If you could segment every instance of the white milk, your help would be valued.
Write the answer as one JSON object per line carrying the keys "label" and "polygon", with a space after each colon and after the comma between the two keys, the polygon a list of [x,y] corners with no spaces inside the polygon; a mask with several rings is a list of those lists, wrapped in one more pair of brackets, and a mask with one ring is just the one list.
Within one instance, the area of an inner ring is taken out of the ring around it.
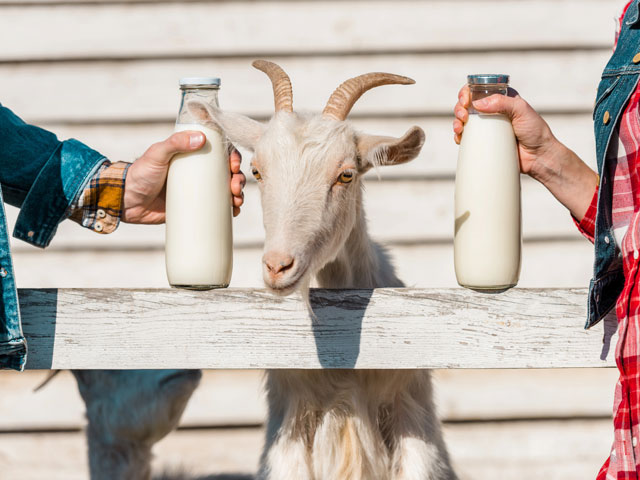
{"label": "white milk", "polygon": [[220,132],[198,124],[179,124],[174,131],[197,130],[203,132],[208,140],[203,148],[193,153],[176,155],[171,161],[167,181],[166,204],[166,265],[169,282],[172,286],[188,288],[203,289],[229,286],[232,270],[232,210],[228,156],[225,147],[225,142]]}
{"label": "white milk", "polygon": [[516,142],[511,123],[505,116],[470,114],[469,122],[465,126],[460,146],[456,175],[455,196],[455,228],[454,247],[455,269],[457,280],[461,286],[483,290],[502,290],[516,285],[519,280],[521,252],[521,219],[519,162]]}

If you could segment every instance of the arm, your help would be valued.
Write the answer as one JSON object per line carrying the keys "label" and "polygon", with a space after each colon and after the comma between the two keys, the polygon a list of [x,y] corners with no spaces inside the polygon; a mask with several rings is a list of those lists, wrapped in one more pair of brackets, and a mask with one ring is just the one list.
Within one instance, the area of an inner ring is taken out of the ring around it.
{"label": "arm", "polygon": [[69,206],[88,180],[106,159],[102,155],[76,140],[60,141],[52,133],[37,127],[27,124],[8,109],[0,105],[0,183],[5,201],[21,209],[14,230],[14,236],[37,246],[44,247],[48,245],[56,231],[58,224],[66,217]]}
{"label": "arm", "polygon": [[[204,143],[204,136],[199,132],[178,132],[162,142],[154,144],[139,158],[133,163],[118,162],[113,164],[107,162],[95,173],[71,208],[70,218],[78,223],[99,233],[110,233],[116,229],[120,220],[129,223],[156,224],[165,222],[165,186],[170,160],[175,154],[198,150]],[[244,199],[243,188],[246,180],[240,169],[241,159],[240,155],[234,148],[229,155],[229,164],[231,176],[230,187],[233,204],[234,216],[238,215]]]}
{"label": "arm", "polygon": [[[532,107],[516,94],[512,97],[496,95],[474,102],[473,106],[480,112],[504,114],[510,119],[518,142],[518,146],[521,172],[527,174],[542,183],[571,213],[579,222],[583,220],[592,203],[598,184],[598,175],[589,167],[572,151],[556,139],[548,125]],[[469,117],[470,96],[468,87],[463,87],[459,96],[459,101],[455,108],[454,132],[456,144],[460,142],[465,124]]]}
{"label": "arm", "polygon": [[[85,226],[104,233],[115,230],[120,219],[132,223],[164,223],[164,188],[169,162],[174,154],[200,149],[206,140],[200,132],[181,132],[153,145],[132,165],[121,163],[112,164],[102,155],[76,140],[59,141],[54,134],[38,127],[27,124],[8,109],[0,105],[0,183],[5,201],[21,209],[14,230],[14,236],[36,246],[45,247],[50,243],[60,222],[69,216]],[[234,215],[238,214],[243,201],[244,176],[240,170],[240,154],[235,150],[230,154],[231,188],[233,197]],[[96,230],[97,219],[103,218],[103,212],[111,217]]]}

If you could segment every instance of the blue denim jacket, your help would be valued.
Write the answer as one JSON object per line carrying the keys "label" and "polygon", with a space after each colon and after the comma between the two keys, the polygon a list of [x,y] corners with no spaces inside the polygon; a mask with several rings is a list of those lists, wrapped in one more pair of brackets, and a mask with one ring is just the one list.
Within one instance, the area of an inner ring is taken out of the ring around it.
{"label": "blue denim jacket", "polygon": [[106,159],[99,153],[75,140],[59,141],[53,133],[25,123],[8,109],[0,105],[0,282],[1,286],[0,305],[0,368],[23,369],[26,362],[27,346],[21,327],[18,299],[12,263],[4,205],[4,201],[21,209],[13,233],[15,237],[42,248],[49,244],[60,222],[65,219],[70,205],[95,171]]}
{"label": "blue denim jacket", "polygon": [[602,319],[615,305],[624,285],[621,254],[614,240],[612,228],[612,193],[613,179],[609,178],[609,169],[605,162],[607,150],[611,141],[618,141],[614,138],[614,133],[627,103],[637,86],[640,73],[640,0],[635,0],[628,9],[623,20],[616,49],[604,70],[599,86],[593,115],[596,141],[597,165],[601,177],[599,189],[595,230],[595,253],[594,276],[590,284],[588,303],[588,315],[586,328],[590,328]]}

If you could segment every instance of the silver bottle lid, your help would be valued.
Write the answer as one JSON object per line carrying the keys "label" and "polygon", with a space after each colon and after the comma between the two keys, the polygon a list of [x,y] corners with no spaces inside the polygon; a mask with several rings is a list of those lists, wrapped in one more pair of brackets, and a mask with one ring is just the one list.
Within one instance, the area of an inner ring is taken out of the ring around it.
{"label": "silver bottle lid", "polygon": [[508,84],[510,79],[509,75],[503,74],[476,74],[467,76],[467,81],[469,85],[475,85],[498,84]]}
{"label": "silver bottle lid", "polygon": [[220,78],[216,77],[183,77],[179,81],[180,88],[192,87],[194,88],[198,87],[205,88],[216,88],[220,87],[221,83]]}

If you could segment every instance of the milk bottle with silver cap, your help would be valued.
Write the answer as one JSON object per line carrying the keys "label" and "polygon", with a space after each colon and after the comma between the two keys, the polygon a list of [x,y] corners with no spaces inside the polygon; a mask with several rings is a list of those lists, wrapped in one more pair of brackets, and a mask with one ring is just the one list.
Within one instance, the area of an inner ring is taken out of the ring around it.
{"label": "milk bottle with silver cap", "polygon": [[[480,114],[471,107],[460,143],[459,154],[456,172],[454,254],[456,279],[461,286],[481,290],[503,290],[515,286],[519,280],[521,257],[521,227],[520,172],[516,139],[509,119],[503,115]],[[469,75],[468,80],[472,101],[496,94],[507,95],[509,79],[507,75],[493,75]]]}
{"label": "milk bottle with silver cap", "polygon": [[180,82],[182,100],[174,131],[198,130],[206,136],[206,144],[198,151],[174,156],[169,165],[166,193],[166,266],[169,283],[175,287],[194,289],[209,289],[229,286],[232,269],[232,205],[230,189],[230,175],[226,140],[218,127],[195,116],[188,108],[189,101],[196,100],[218,106],[219,78],[182,78]]}

